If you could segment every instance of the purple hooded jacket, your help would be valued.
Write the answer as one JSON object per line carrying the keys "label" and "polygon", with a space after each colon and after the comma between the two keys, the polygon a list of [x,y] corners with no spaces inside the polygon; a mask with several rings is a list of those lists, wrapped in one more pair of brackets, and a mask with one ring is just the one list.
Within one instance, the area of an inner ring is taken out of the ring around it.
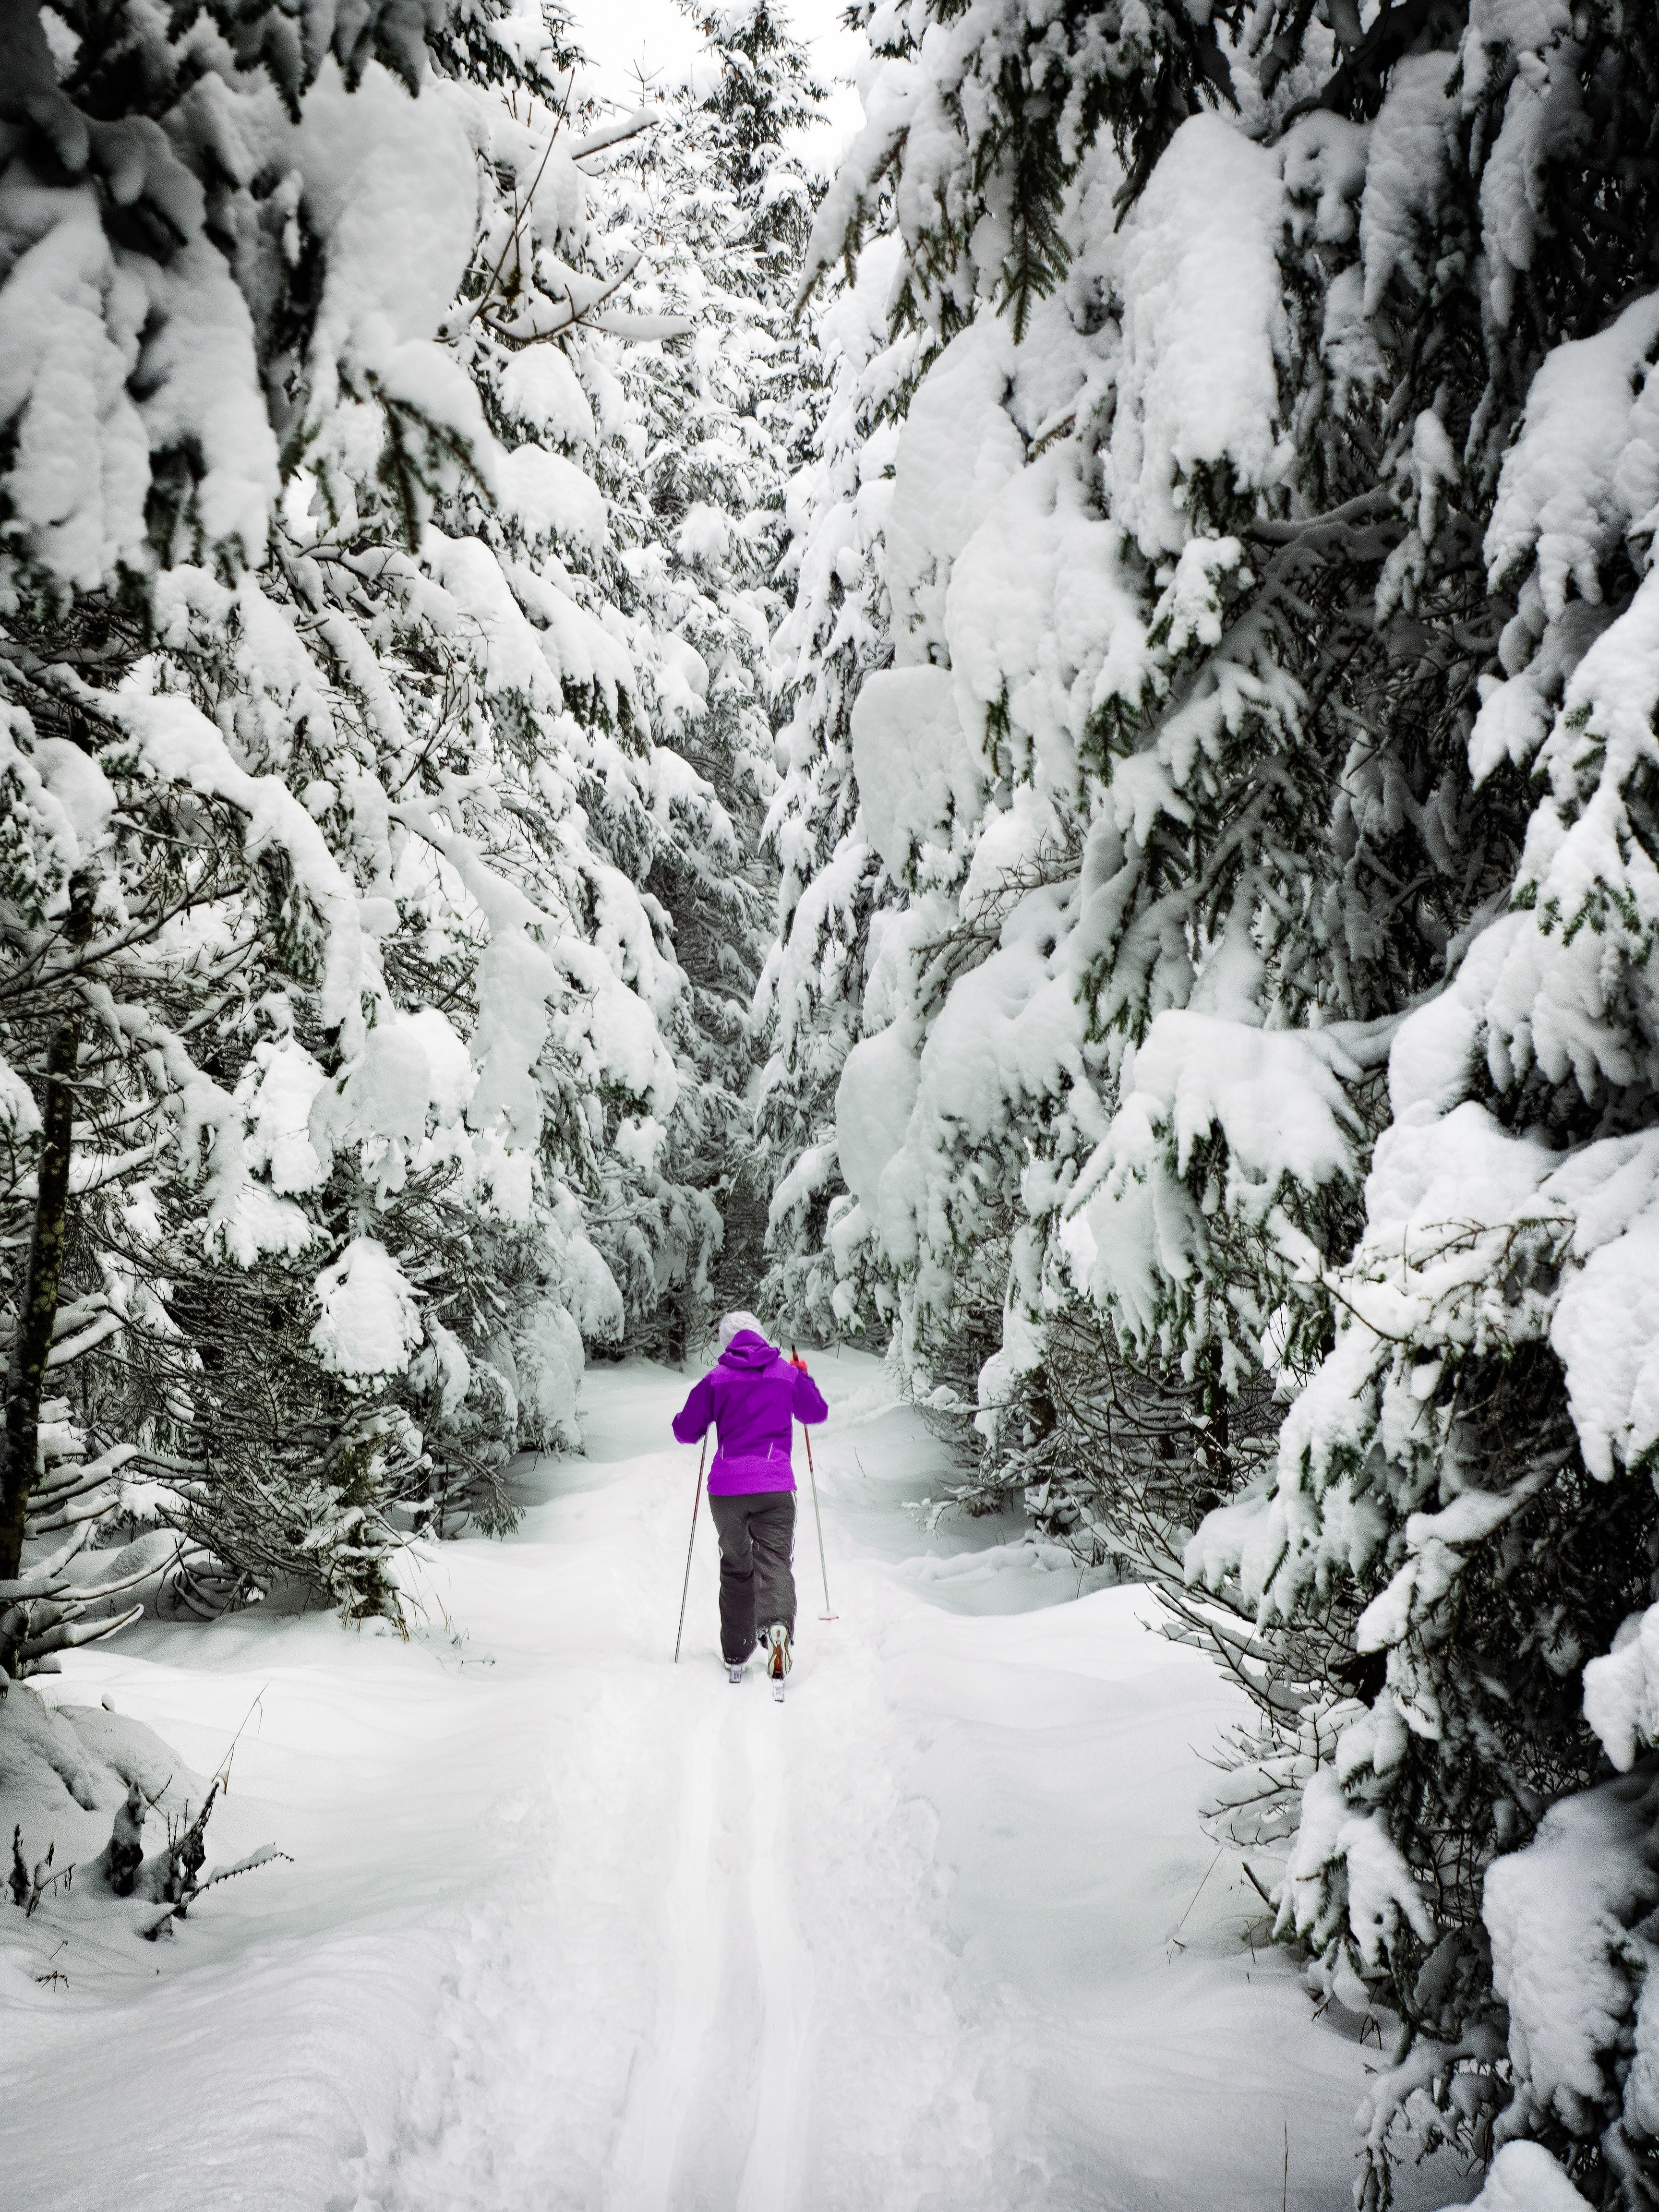
{"label": "purple hooded jacket", "polygon": [[793,1419],[813,1424],[827,1418],[828,1405],[804,1369],[796,1367],[756,1332],[744,1329],[736,1334],[714,1368],[696,1385],[672,1425],[675,1438],[685,1444],[700,1440],[713,1420],[719,1442],[707,1485],[711,1497],[795,1489],[790,1455]]}

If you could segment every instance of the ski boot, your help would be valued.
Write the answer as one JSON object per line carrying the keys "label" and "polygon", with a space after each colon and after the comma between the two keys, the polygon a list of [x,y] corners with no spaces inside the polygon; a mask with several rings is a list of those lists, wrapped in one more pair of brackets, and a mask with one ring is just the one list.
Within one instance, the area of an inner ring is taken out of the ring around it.
{"label": "ski boot", "polygon": [[727,1662],[728,1681],[734,1686],[744,1680],[746,1671],[746,1662]]}
{"label": "ski boot", "polygon": [[767,1674],[772,1683],[774,1699],[778,1702],[783,1702],[785,1678],[793,1664],[788,1630],[783,1623],[776,1623],[767,1631],[763,1647]]}

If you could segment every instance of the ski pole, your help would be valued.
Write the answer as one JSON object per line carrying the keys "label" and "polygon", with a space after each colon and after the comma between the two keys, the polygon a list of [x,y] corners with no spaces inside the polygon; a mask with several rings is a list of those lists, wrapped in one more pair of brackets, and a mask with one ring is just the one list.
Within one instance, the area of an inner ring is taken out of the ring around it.
{"label": "ski pole", "polygon": [[703,1472],[707,1456],[707,1431],[705,1431],[700,1458],[686,1566],[674,1656],[674,1663],[678,1663],[679,1658],[689,1586],[690,1573],[695,1541],[695,1534],[702,1486]]}
{"label": "ski pole", "polygon": [[[805,1447],[813,1503],[825,1600],[825,1611],[819,1618],[826,1623],[839,1619],[830,1607],[820,1510],[809,1429],[803,1420],[803,1437]],[[792,1360],[799,1364],[795,1347],[792,1343]]]}
{"label": "ski pole", "polygon": [[803,1433],[805,1444],[813,1500],[825,1601],[825,1612],[819,1617],[825,1622],[837,1620],[838,1615],[830,1610],[821,1518],[810,1437],[810,1432],[803,1423]]}

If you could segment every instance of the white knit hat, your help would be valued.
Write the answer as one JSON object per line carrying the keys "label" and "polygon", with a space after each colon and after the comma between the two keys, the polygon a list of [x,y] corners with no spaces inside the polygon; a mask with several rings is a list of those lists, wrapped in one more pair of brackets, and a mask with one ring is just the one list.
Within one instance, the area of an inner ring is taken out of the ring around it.
{"label": "white knit hat", "polygon": [[737,1310],[725,1315],[719,1324],[719,1343],[722,1352],[728,1347],[736,1335],[744,1331],[751,1332],[764,1338],[765,1332],[758,1320],[745,1310]]}

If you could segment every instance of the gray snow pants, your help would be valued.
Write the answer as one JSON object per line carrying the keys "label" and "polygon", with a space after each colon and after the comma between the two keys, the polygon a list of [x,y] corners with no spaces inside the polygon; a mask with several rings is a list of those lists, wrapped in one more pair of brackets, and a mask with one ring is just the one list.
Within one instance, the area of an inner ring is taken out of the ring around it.
{"label": "gray snow pants", "polygon": [[709,1498],[709,1504],[721,1550],[720,1604],[722,1653],[728,1664],[741,1664],[755,1649],[757,1624],[762,1632],[781,1620],[793,1639],[796,1603],[791,1563],[795,1513],[795,1493],[775,1491]]}

